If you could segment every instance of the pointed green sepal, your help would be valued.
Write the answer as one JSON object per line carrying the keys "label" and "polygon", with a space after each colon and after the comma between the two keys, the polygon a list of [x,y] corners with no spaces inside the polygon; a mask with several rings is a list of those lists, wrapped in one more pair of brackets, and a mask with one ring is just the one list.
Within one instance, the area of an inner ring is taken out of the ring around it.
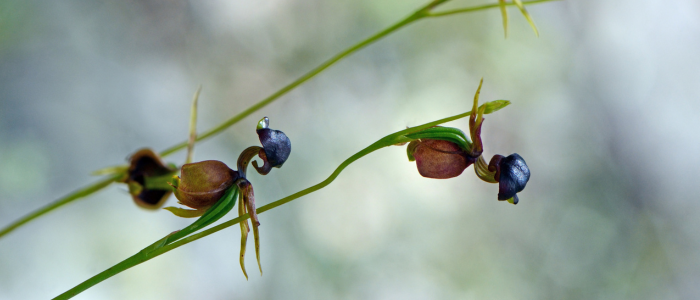
{"label": "pointed green sepal", "polygon": [[260,242],[258,225],[253,220],[252,224],[254,236],[254,240],[256,253],[256,257],[260,272],[261,276],[263,272],[262,271],[260,259]]}
{"label": "pointed green sepal", "polygon": [[190,218],[199,217],[203,215],[206,211],[206,209],[201,210],[197,210],[187,209],[175,207],[166,207],[162,209],[164,209],[170,212],[179,217],[186,218]]}
{"label": "pointed green sepal", "polygon": [[[248,223],[247,219],[240,222],[241,234],[241,245],[239,257],[239,261],[241,268],[246,280],[248,280],[248,277],[245,266],[245,259],[244,261],[246,251],[247,239],[249,230]],[[238,211],[240,217],[246,214],[246,210],[243,200],[244,196],[242,192],[239,196],[240,200],[239,199]]]}
{"label": "pointed green sepal", "polygon": [[495,100],[482,104],[481,106],[484,110],[483,114],[490,114],[502,109],[511,104],[512,103],[508,100]]}
{"label": "pointed green sepal", "polygon": [[113,175],[113,174],[126,173],[128,169],[128,165],[120,165],[118,166],[112,166],[100,169],[92,172],[90,175],[94,176]]}
{"label": "pointed green sepal", "polygon": [[513,0],[513,1],[520,10],[523,15],[534,31],[537,37],[539,37],[539,33],[537,28],[533,20],[528,12],[525,8],[521,0]]}
{"label": "pointed green sepal", "polygon": [[506,0],[499,0],[499,5],[502,17],[504,32],[505,38],[507,38],[508,34],[508,17],[506,7]]}
{"label": "pointed green sepal", "polygon": [[414,140],[409,143],[407,147],[407,155],[410,162],[415,161],[414,153],[416,148],[419,144],[420,143],[416,140]]}

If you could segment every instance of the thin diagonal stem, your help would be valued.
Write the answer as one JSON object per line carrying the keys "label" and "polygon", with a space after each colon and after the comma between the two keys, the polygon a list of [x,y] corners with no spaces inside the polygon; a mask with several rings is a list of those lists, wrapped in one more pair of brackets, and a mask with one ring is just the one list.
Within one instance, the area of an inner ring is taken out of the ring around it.
{"label": "thin diagonal stem", "polygon": [[56,201],[28,214],[8,225],[0,231],[0,238],[26,223],[31,221],[65,204],[92,194],[106,187],[116,180],[122,177],[122,174],[117,174],[94,183],[76,191],[57,200]]}
{"label": "thin diagonal stem", "polygon": [[[233,125],[254,112],[264,107],[315,76],[342,59],[371,44],[389,34],[405,26],[426,16],[427,13],[426,6],[391,26],[356,44],[337,54],[312,70],[303,75],[291,83],[245,110],[215,127],[197,136],[197,142],[215,135]],[[159,154],[164,157],[184,148],[188,145],[186,141],[169,148]]]}

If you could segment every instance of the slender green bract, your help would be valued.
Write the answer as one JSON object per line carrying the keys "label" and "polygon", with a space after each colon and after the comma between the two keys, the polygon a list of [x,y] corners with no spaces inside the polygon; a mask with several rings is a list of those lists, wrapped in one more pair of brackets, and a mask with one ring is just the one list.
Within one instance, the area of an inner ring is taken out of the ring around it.
{"label": "slender green bract", "polygon": [[185,228],[177,232],[170,235],[164,244],[168,244],[199,230],[218,220],[229,212],[234,206],[239,193],[239,188],[234,185],[229,189],[219,201],[210,208],[199,218],[192,224]]}
{"label": "slender green bract", "polygon": [[[249,214],[245,214],[204,231],[184,237],[178,234],[192,227],[193,231],[207,225],[194,225],[207,217],[214,207],[209,211],[189,227],[166,237],[145,248],[137,254],[98,274],[54,299],[68,299],[89,288],[129,268],[181,246],[209,235],[228,227],[235,225],[249,218]],[[403,130],[386,136],[351,156],[338,166],[332,174],[325,180],[313,186],[259,208],[255,211],[260,214],[323,188],[333,182],[342,171],[353,162],[375,151],[385,147],[401,144],[415,140],[407,136],[426,130],[440,124],[469,116],[471,111]],[[220,217],[230,210],[229,205],[233,205],[232,201],[222,204],[227,197],[233,196],[239,190],[231,188],[224,197],[224,201],[219,201],[215,207],[222,207],[220,212],[212,212],[212,215]],[[485,113],[491,113],[507,106],[510,102],[506,100],[497,100],[481,105],[486,108]],[[202,221],[201,224],[209,224],[214,221]]]}
{"label": "slender green bract", "polygon": [[416,139],[429,138],[433,139],[449,141],[456,144],[461,148],[466,151],[471,151],[472,143],[464,134],[461,130],[455,128],[445,127],[432,127],[419,132],[407,135],[407,137],[416,140]]}

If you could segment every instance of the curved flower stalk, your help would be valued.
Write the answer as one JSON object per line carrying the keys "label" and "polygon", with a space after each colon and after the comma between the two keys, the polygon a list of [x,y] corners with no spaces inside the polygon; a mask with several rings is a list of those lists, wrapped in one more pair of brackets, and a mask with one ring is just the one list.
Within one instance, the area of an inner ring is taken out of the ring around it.
{"label": "curved flower stalk", "polygon": [[[221,161],[210,160],[186,164],[181,167],[180,176],[174,178],[170,184],[174,189],[174,193],[180,204],[192,209],[172,207],[164,208],[178,216],[187,218],[203,216],[211,210],[214,206],[219,207],[221,201],[226,201],[226,196],[235,191],[239,198],[238,212],[239,216],[249,215],[252,223],[257,262],[262,275],[262,270],[260,262],[260,244],[258,227],[260,223],[256,213],[255,199],[253,186],[246,177],[247,169],[250,162],[257,156],[263,161],[263,166],[258,166],[257,162],[253,161],[253,165],[257,172],[263,175],[268,174],[273,167],[280,168],[291,154],[291,143],[288,137],[281,131],[268,128],[270,120],[265,116],[258,124],[256,131],[263,147],[252,146],[244,150],[239,156],[237,163],[238,170],[233,170]],[[244,262],[248,234],[251,227],[246,220],[240,223],[241,235],[240,265],[246,278],[248,278]],[[215,215],[219,217],[213,220],[209,224],[227,213],[234,205],[223,204],[226,208]],[[171,242],[184,235],[181,233],[170,239]]]}
{"label": "curved flower stalk", "polygon": [[475,164],[475,170],[478,177],[483,180],[490,183],[499,183],[498,201],[506,201],[516,205],[519,201],[517,194],[525,188],[530,176],[530,170],[522,157],[516,153],[505,157],[496,154],[487,166],[482,155],[483,151],[483,144],[481,131],[487,106],[478,107],[478,103],[480,92],[483,82],[483,77],[474,97],[473,107],[469,120],[471,141],[460,129],[445,127],[432,127],[405,136],[412,139],[407,148],[408,161],[416,161],[417,169],[421,175],[428,178],[443,179],[452,178],[458,176],[470,165]]}

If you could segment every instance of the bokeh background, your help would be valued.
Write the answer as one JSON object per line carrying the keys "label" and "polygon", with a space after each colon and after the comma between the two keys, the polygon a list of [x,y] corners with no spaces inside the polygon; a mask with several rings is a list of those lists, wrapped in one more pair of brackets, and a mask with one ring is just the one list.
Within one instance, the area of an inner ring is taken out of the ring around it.
{"label": "bokeh background", "polygon": [[[232,165],[244,147],[258,144],[255,126],[260,117],[270,116],[272,127],[288,133],[294,149],[286,165],[267,176],[251,175],[259,207],[323,180],[344,159],[383,136],[397,130],[467,111],[480,77],[485,77],[482,100],[510,99],[513,105],[488,117],[484,127],[485,155],[519,153],[527,160],[533,175],[517,206],[496,201],[497,186],[481,182],[470,168],[454,180],[422,179],[401,147],[386,148],[353,164],[327,188],[261,215],[263,277],[257,274],[252,245],[246,259],[251,280],[246,281],[238,265],[240,229],[232,227],[126,271],[79,295],[80,299],[700,299],[700,205],[696,191],[700,144],[700,1],[567,0],[528,7],[542,34],[538,39],[515,8],[510,8],[510,34],[505,40],[498,10],[420,21],[347,58],[309,82],[213,138],[196,145],[195,159],[217,159]],[[208,129],[277,90],[326,59],[409,14],[426,0],[245,0],[34,1],[1,0],[0,5],[0,227],[94,180],[92,170],[123,163],[127,155],[144,146],[162,150],[187,138],[190,98],[201,83],[199,129]],[[49,299],[131,255],[170,232],[191,223],[166,211],[148,212],[134,206],[124,186],[116,185],[66,206],[0,239],[0,299]],[[454,0],[443,8],[472,6],[486,1]],[[166,159],[182,164],[183,151]],[[448,124],[466,130],[466,120]]]}

